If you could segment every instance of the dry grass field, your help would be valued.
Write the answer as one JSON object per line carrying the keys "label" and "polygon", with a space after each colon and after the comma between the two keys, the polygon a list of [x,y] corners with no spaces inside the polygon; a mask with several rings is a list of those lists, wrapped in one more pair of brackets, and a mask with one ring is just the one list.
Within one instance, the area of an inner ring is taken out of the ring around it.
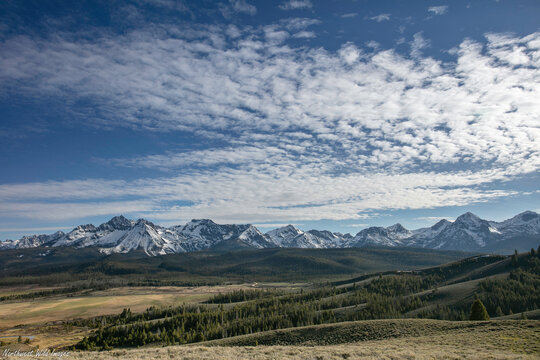
{"label": "dry grass field", "polygon": [[[88,329],[65,326],[60,322],[80,318],[88,318],[103,315],[120,313],[124,308],[129,308],[134,312],[141,312],[152,305],[162,307],[180,305],[184,303],[197,303],[203,301],[216,294],[240,289],[251,288],[253,284],[237,285],[184,287],[165,286],[161,287],[132,287],[114,288],[73,297],[62,295],[33,299],[29,299],[0,302],[0,340],[5,342],[12,341],[19,336],[33,336],[32,344],[43,347],[58,347],[75,344],[88,334]],[[25,288],[9,288],[5,292],[16,293],[29,290]]]}
{"label": "dry grass field", "polygon": [[[182,359],[199,360],[240,359],[406,359],[540,359],[540,321],[532,321],[451,322],[431,320],[406,320],[388,320],[347,323],[276,331],[195,345],[135,349],[131,350],[124,349],[107,352],[75,352],[70,354],[70,358],[87,360],[94,359]],[[278,339],[291,345],[266,345],[248,346],[240,344],[256,340],[263,343],[265,338],[270,343]],[[343,342],[339,344],[330,344],[333,342]]]}
{"label": "dry grass field", "polygon": [[229,286],[167,287],[131,287],[115,288],[102,291],[98,291],[82,296],[67,297],[63,295],[35,299],[4,302],[0,303],[0,330],[13,326],[92,317],[102,315],[119,313],[125,308],[130,308],[134,312],[140,312],[151,306],[172,306],[184,303],[195,303],[203,301],[215,294],[249,287],[249,285],[231,285]]}

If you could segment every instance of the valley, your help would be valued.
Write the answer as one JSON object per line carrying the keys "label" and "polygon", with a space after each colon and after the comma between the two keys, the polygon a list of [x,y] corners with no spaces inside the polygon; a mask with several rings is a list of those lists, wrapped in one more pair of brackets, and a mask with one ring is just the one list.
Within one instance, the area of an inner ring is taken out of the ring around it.
{"label": "valley", "polygon": [[[148,257],[144,253],[116,254],[94,259],[82,267],[68,255],[56,254],[46,260],[61,265],[62,273],[55,275],[54,267],[42,264],[32,270],[31,261],[16,263],[21,267],[18,273],[4,257],[0,311],[0,323],[4,348],[56,348],[72,351],[76,358],[119,356],[118,349],[143,347],[147,350],[119,350],[133,358],[149,356],[155,346],[171,345],[163,352],[155,347],[156,357],[190,353],[195,358],[202,358],[209,350],[216,359],[231,356],[268,358],[275,351],[302,357],[314,352],[299,350],[299,346],[315,346],[330,358],[345,353],[365,357],[372,346],[372,357],[382,356],[383,344],[397,351],[384,353],[405,356],[419,346],[424,357],[441,355],[444,348],[452,347],[453,358],[473,357],[475,346],[466,341],[473,334],[479,339],[490,334],[495,335],[479,347],[503,358],[538,356],[539,317],[540,260],[536,253],[523,253],[518,256],[480,255],[422,249],[268,249],[221,253],[195,253]],[[470,305],[476,297],[483,301],[492,320],[488,323],[468,322]],[[25,271],[33,275],[26,280],[48,285],[43,288],[30,285],[13,286],[15,279],[21,280]],[[58,292],[62,284],[54,281],[56,275],[64,281],[69,272],[69,292]],[[148,282],[144,286],[134,280],[142,273]],[[356,264],[353,270],[344,271],[343,264]],[[77,352],[81,350],[109,350],[103,353]],[[223,352],[210,350],[213,346],[228,347]],[[432,341],[442,341],[445,346],[434,346]],[[28,257],[34,249],[23,249]],[[15,339],[23,335],[20,345]],[[207,265],[203,270],[200,260]],[[297,271],[305,266],[306,272]]]}

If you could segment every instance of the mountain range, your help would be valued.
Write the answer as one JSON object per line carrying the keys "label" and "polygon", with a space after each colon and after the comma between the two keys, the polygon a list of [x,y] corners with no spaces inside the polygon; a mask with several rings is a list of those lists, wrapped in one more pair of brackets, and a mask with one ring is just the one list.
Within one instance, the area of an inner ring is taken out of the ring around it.
{"label": "mountain range", "polygon": [[254,225],[219,225],[208,219],[192,220],[186,224],[165,228],[143,219],[134,221],[119,215],[97,227],[90,224],[78,226],[68,233],[60,231],[50,235],[38,235],[26,236],[20,239],[0,242],[0,250],[42,247],[56,247],[69,246],[78,248],[97,247],[105,254],[120,253],[127,253],[134,250],[142,250],[150,256],[207,250],[224,251],[249,248],[261,249],[274,247],[295,248],[343,248],[376,246],[399,247],[413,247],[493,253],[509,253],[515,250],[524,251],[540,245],[540,215],[531,211],[527,211],[501,222],[484,220],[469,212],[460,216],[454,221],[442,220],[430,227],[413,230],[406,229],[400,223],[387,227],[369,227],[354,235],[336,232],[313,230],[303,231],[290,224],[263,234]]}

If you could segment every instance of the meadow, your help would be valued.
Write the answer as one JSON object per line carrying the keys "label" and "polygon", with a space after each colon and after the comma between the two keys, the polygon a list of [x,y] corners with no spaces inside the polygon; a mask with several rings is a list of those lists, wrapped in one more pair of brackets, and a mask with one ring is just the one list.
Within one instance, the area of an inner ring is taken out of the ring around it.
{"label": "meadow", "polygon": [[[385,320],[363,321],[276,331],[193,345],[145,348],[128,350],[124,349],[107,352],[89,352],[71,353],[74,359],[116,359],[120,358],[139,359],[191,359],[196,360],[219,359],[428,359],[537,359],[540,355],[540,321],[511,321],[471,322],[454,322],[426,320],[399,319],[401,320]],[[273,344],[261,346],[262,342]],[[260,341],[258,345],[254,345],[254,341]]]}

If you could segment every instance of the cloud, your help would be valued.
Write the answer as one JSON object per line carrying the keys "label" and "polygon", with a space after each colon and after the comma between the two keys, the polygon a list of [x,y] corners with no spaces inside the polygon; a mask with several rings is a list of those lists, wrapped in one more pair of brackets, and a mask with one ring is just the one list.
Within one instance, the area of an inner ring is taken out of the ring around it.
{"label": "cloud", "polygon": [[377,22],[387,21],[391,19],[390,18],[391,14],[390,14],[384,13],[386,14],[381,14],[371,17],[368,18],[371,20],[373,20]]}
{"label": "cloud", "polygon": [[101,160],[116,166],[146,168],[170,169],[181,168],[191,166],[201,166],[210,167],[221,164],[226,164],[230,165],[263,162],[284,154],[286,150],[275,147],[259,147],[245,146],[230,147],[221,149],[210,149],[180,153],[173,153],[154,155],[150,155],[128,159],[119,159]]}
{"label": "cloud", "polygon": [[448,6],[444,5],[442,6],[433,6],[428,8],[428,11],[434,14],[435,15],[442,15],[446,13],[448,9]]}
{"label": "cloud", "polygon": [[[137,216],[163,221],[175,220],[179,222],[198,217],[202,214],[217,221],[228,222],[294,221],[299,219],[310,220],[329,219],[333,220],[356,219],[365,219],[373,209],[415,209],[444,206],[458,206],[516,194],[512,191],[484,190],[477,186],[490,181],[487,174],[460,173],[452,174],[412,173],[399,175],[377,174],[360,176],[356,174],[336,176],[327,175],[311,176],[315,170],[308,166],[294,171],[286,165],[278,166],[272,164],[266,168],[228,169],[223,168],[218,171],[194,171],[184,175],[166,178],[144,179],[121,183],[102,180],[72,181],[9,185],[0,185],[0,215],[5,219],[16,217],[51,220],[69,219],[87,216],[110,215],[129,212]],[[121,200],[132,197],[141,198],[133,200]],[[89,187],[93,188],[94,192],[86,192]],[[85,202],[75,202],[82,198]],[[185,205],[188,201],[195,205]],[[49,199],[56,201],[48,204]]]}
{"label": "cloud", "polygon": [[359,15],[357,14],[359,13],[346,13],[339,16],[342,18],[353,18]]}
{"label": "cloud", "polygon": [[27,203],[6,203],[0,204],[0,213],[5,218],[30,219],[34,220],[39,219],[47,221],[67,220],[84,218],[94,216],[115,215],[125,213],[134,213],[148,211],[152,211],[155,205],[148,201],[104,201],[102,202],[86,202],[82,203],[78,202],[44,203],[29,202]]}
{"label": "cloud", "polygon": [[342,46],[338,53],[347,64],[351,65],[357,61],[361,56],[361,52],[356,46],[351,43],[349,43],[343,46]]}
{"label": "cloud", "polygon": [[312,1],[308,0],[290,0],[282,3],[279,7],[280,9],[285,10],[308,9],[313,7]]}
{"label": "cloud", "polygon": [[430,46],[430,44],[428,40],[424,39],[423,35],[422,37],[422,32],[414,33],[413,40],[411,43],[411,56],[414,57],[419,57],[421,54],[421,50],[426,48]]}
{"label": "cloud", "polygon": [[292,31],[304,30],[308,27],[322,23],[321,22],[321,21],[317,19],[309,18],[289,18],[281,20],[281,23],[287,30]]}
{"label": "cloud", "polygon": [[310,31],[301,31],[293,35],[294,38],[315,38],[316,36],[316,34],[314,32]]}
{"label": "cloud", "polygon": [[[287,19],[276,24],[256,27],[233,27],[222,25],[194,25],[139,28],[116,37],[98,30],[94,37],[59,32],[41,36],[10,35],[0,40],[0,95],[9,98],[63,99],[61,111],[74,115],[70,118],[99,128],[122,127],[159,133],[180,131],[208,141],[208,148],[138,156],[131,159],[100,159],[109,166],[154,169],[154,177],[131,180],[88,179],[0,185],[0,216],[4,219],[22,218],[63,220],[78,217],[130,213],[156,220],[180,222],[192,218],[209,217],[220,222],[291,222],[327,219],[360,219],[379,209],[419,209],[465,205],[518,195],[518,191],[500,184],[534,174],[540,167],[540,131],[538,124],[540,89],[540,32],[521,37],[513,34],[486,34],[485,41],[463,40],[453,53],[454,59],[444,62],[422,54],[428,43],[419,32],[412,38],[411,56],[379,46],[371,49],[352,43],[343,44],[337,51],[291,45],[290,38],[319,22],[314,19]],[[83,99],[88,108],[71,107]]]}
{"label": "cloud", "polygon": [[74,227],[72,226],[67,226],[59,225],[61,226],[45,227],[27,227],[19,228],[21,227],[13,228],[2,228],[2,232],[6,233],[11,232],[16,232],[30,234],[35,234],[39,232],[50,232],[54,231],[55,232],[60,230],[67,231],[65,230],[70,230]]}
{"label": "cloud", "polygon": [[246,0],[230,0],[230,2],[234,10],[237,12],[245,13],[250,15],[254,15],[258,12],[255,6],[246,2]]}

